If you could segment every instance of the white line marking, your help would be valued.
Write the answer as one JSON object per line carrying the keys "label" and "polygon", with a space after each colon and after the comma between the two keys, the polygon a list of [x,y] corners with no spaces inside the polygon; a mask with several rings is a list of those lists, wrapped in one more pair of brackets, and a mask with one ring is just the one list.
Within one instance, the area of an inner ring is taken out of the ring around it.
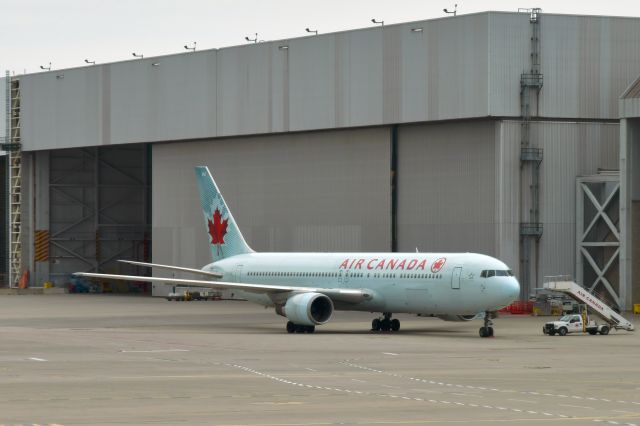
{"label": "white line marking", "polygon": [[594,409],[592,407],[584,406],[573,405],[567,404],[559,404],[559,406],[574,408],[588,409],[590,410]]}
{"label": "white line marking", "polygon": [[[553,414],[545,412],[541,413],[536,411],[528,410],[527,411],[515,408],[508,408],[489,405],[480,405],[471,403],[467,404],[457,401],[437,400],[429,399],[428,402],[450,405],[451,404],[460,406],[479,407],[495,410],[509,410],[513,412],[534,414],[533,415],[543,414],[547,416],[563,418],[568,418],[569,416],[558,414]],[[381,394],[364,392],[347,389],[325,387],[324,389],[331,391],[363,395],[374,396],[384,398],[409,400],[424,402],[424,398],[412,397],[394,394]],[[289,382],[275,376],[262,372],[235,364],[224,364],[230,366],[279,382],[284,382],[296,386],[318,389],[323,389],[322,387],[310,385],[305,383]],[[626,426],[637,426],[630,424],[626,424]],[[381,386],[394,387],[382,384]]]}
{"label": "white line marking", "polygon": [[[615,401],[608,399],[583,396],[547,393],[543,393],[534,391],[524,391],[508,390],[493,388],[489,388],[482,386],[475,386],[455,384],[439,382],[418,378],[408,378],[399,374],[392,373],[374,369],[365,366],[352,363],[347,361],[340,362],[351,367],[373,372],[410,380],[442,386],[465,388],[504,393],[517,393],[525,395],[529,395],[564,398],[571,398],[579,400],[602,401],[602,402],[640,405],[640,402],[619,400]],[[639,390],[640,388],[635,388]]]}
{"label": "white line marking", "polygon": [[384,355],[398,356],[400,354],[388,352],[383,352]]}
{"label": "white line marking", "polygon": [[153,353],[172,352],[188,352],[191,350],[181,349],[160,349],[156,350],[120,350],[121,353]]}
{"label": "white line marking", "polygon": [[41,362],[46,362],[47,360],[45,359],[33,357],[27,358],[30,360]]}
{"label": "white line marking", "polygon": [[531,403],[536,404],[538,403],[536,401],[528,400],[516,399],[510,398],[507,400],[517,402]]}

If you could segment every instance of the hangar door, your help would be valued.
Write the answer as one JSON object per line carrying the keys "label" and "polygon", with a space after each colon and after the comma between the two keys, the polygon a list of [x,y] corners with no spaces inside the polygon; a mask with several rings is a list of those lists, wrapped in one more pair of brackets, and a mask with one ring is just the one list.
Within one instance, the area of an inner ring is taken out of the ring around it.
{"label": "hangar door", "polygon": [[[223,194],[247,242],[257,251],[390,251],[390,129],[377,128],[263,136],[153,145],[153,262],[200,267],[210,262],[207,236],[194,177],[193,166],[207,165]],[[156,288],[153,295],[164,291]]]}
{"label": "hangar door", "polygon": [[482,121],[399,126],[398,135],[398,251],[430,251],[495,253],[495,247],[495,124],[490,120]]}

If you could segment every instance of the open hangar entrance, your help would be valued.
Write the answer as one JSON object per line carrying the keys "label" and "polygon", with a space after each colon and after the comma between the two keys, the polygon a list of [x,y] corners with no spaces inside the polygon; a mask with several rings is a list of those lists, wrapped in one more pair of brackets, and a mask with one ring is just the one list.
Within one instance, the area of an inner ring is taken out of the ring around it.
{"label": "open hangar entrance", "polygon": [[31,239],[33,250],[29,252],[29,262],[33,276],[32,283],[38,287],[48,280],[58,287],[67,287],[72,291],[83,292],[150,293],[150,286],[145,283],[97,283],[73,278],[70,273],[74,271],[91,271],[109,273],[126,273],[146,275],[149,271],[117,262],[118,258],[145,261],[151,261],[150,164],[149,160],[150,146],[145,144],[128,144],[124,145],[39,151],[25,155],[25,181],[32,180],[32,184],[26,185],[34,194],[25,194],[32,223],[27,224],[26,238]]}
{"label": "open hangar entrance", "polygon": [[631,309],[631,305],[640,304],[640,262],[634,261],[640,252],[640,77],[622,94],[620,101],[620,228],[620,272],[621,280],[624,284],[624,291],[622,295],[625,299],[626,307]]}

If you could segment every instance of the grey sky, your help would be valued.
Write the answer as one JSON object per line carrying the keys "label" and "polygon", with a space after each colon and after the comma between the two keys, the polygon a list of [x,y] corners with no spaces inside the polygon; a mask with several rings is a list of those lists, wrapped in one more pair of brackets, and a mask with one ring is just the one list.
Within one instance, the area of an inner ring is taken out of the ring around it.
{"label": "grey sky", "polygon": [[[197,41],[198,50],[245,44],[244,37],[258,33],[260,39],[273,40],[305,36],[305,28],[310,27],[324,33],[371,26],[371,18],[383,19],[386,24],[441,17],[445,16],[443,8],[453,9],[455,1],[397,0],[186,0],[179,1],[159,0],[0,0],[0,71],[8,70],[18,73],[40,71],[39,66],[51,62],[54,69],[83,66],[85,57],[100,63],[133,59],[131,53],[135,51],[150,57],[184,51],[183,44]],[[489,10],[515,11],[520,7],[540,7],[546,13],[627,16],[640,17],[640,0],[596,1],[578,1],[538,0],[532,3],[501,0],[462,0],[457,2],[459,15]]]}

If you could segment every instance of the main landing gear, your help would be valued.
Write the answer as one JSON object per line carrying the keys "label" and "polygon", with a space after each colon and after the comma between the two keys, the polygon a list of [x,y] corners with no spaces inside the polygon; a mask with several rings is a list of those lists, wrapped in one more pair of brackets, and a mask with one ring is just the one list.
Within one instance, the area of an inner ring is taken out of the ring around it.
{"label": "main landing gear", "polygon": [[310,326],[295,324],[290,321],[288,321],[286,325],[286,329],[288,333],[313,333],[315,330],[315,326]]}
{"label": "main landing gear", "polygon": [[480,337],[484,338],[487,337],[492,337],[494,336],[493,323],[491,320],[492,316],[491,312],[487,311],[485,313],[484,322],[484,326],[479,328],[479,333]]}
{"label": "main landing gear", "polygon": [[397,319],[391,319],[392,313],[383,313],[383,318],[377,318],[372,321],[372,326],[371,331],[398,331],[400,328],[400,321]]}

